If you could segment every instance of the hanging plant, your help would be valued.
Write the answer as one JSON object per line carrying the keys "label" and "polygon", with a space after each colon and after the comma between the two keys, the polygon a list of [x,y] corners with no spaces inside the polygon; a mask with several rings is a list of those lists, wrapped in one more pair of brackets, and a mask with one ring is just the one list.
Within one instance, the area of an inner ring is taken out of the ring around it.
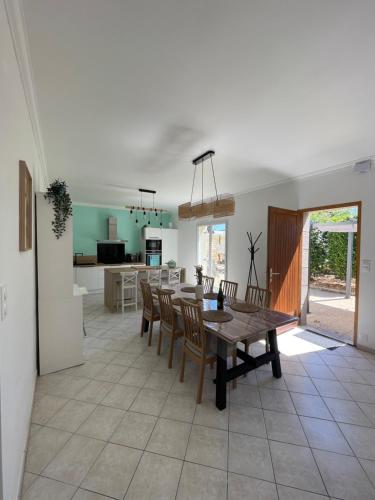
{"label": "hanging plant", "polygon": [[67,182],[57,179],[52,182],[45,193],[44,198],[51,204],[52,202],[54,213],[54,219],[52,222],[52,229],[57,239],[59,239],[65,231],[67,221],[72,215],[72,204],[70,196],[67,190]]}

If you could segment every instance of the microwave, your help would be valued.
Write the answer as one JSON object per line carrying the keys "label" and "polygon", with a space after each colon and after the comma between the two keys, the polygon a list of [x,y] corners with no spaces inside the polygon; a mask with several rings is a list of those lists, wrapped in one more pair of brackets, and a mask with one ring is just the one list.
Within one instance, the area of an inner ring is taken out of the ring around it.
{"label": "microwave", "polygon": [[149,253],[151,254],[146,254],[146,265],[149,266],[160,266],[161,264],[161,253]]}
{"label": "microwave", "polygon": [[146,239],[146,252],[161,252],[162,250],[162,240],[160,239]]}

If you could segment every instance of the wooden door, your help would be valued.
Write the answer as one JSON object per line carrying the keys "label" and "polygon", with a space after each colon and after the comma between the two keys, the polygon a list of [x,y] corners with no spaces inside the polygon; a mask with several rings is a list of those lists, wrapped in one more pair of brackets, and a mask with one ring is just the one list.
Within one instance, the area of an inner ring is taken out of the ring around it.
{"label": "wooden door", "polygon": [[301,255],[302,233],[302,220],[303,214],[299,211],[295,211],[279,208],[269,207],[268,218],[268,265],[267,269],[268,277],[268,286],[272,293],[271,308],[292,315],[299,316],[301,307],[300,305],[301,291]]}

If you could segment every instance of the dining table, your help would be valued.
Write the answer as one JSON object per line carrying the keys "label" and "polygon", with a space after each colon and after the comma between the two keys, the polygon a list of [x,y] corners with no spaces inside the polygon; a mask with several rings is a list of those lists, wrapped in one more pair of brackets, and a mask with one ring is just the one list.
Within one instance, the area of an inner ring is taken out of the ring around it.
{"label": "dining table", "polygon": [[[220,410],[226,409],[226,389],[227,383],[263,365],[271,363],[273,377],[281,378],[282,374],[277,339],[277,328],[296,322],[299,318],[277,311],[260,307],[254,312],[238,312],[231,307],[235,303],[246,303],[242,300],[226,297],[224,301],[224,310],[234,316],[230,321],[220,322],[204,321],[205,330],[216,337],[216,377],[214,381],[216,385],[216,407]],[[257,356],[253,356],[238,348],[237,343],[247,340],[250,344],[268,338],[269,351]],[[173,298],[188,299],[194,299],[195,295],[192,291],[195,287],[184,282],[173,286],[164,284],[162,288],[172,289]],[[202,311],[217,310],[217,299],[204,298],[196,301],[202,305]],[[243,361],[229,369],[227,365],[228,354],[232,353],[236,348],[237,357]],[[174,305],[177,314],[181,314],[181,309],[178,305]],[[182,291],[189,288],[190,292]]]}

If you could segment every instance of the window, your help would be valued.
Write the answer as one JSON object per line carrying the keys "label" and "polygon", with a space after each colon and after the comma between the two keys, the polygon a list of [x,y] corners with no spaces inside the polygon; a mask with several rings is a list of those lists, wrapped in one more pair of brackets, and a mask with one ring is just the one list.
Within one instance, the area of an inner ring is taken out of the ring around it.
{"label": "window", "polygon": [[202,265],[204,274],[215,278],[215,286],[219,287],[220,280],[225,279],[226,275],[226,245],[227,223],[219,223],[215,224],[198,224],[198,264]]}

